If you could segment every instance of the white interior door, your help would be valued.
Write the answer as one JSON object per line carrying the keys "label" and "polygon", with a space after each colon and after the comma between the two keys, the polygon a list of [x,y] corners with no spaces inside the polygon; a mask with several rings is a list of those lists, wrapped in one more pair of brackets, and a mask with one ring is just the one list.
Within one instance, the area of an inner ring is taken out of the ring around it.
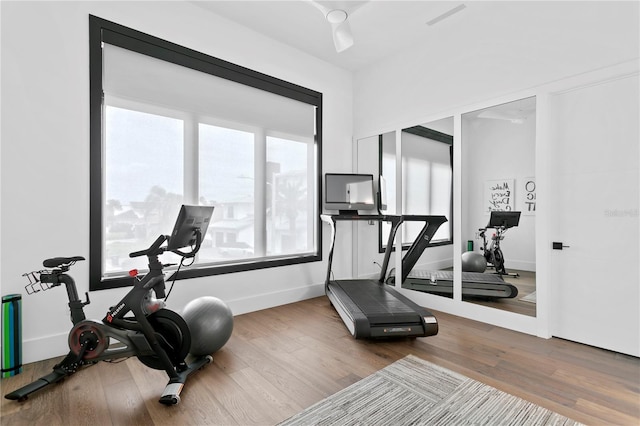
{"label": "white interior door", "polygon": [[552,123],[551,135],[553,148],[550,162],[552,214],[551,239],[569,247],[551,251],[551,329],[553,335],[575,341],[640,357],[639,181],[640,145],[639,123],[640,111],[639,78],[637,74],[554,95],[550,100]]}

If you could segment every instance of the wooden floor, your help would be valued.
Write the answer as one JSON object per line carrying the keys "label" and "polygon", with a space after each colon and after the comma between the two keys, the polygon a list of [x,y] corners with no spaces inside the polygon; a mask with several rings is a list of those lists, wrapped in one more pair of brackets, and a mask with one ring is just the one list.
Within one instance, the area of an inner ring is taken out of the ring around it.
{"label": "wooden floor", "polygon": [[[118,364],[100,363],[77,373],[63,382],[33,395],[23,403],[2,399],[0,424],[4,425],[273,425],[408,354],[412,354],[533,402],[584,423],[596,425],[640,425],[640,359],[557,339],[547,340],[436,312],[441,330],[437,336],[386,342],[359,341],[352,338],[325,296],[301,302],[235,317],[234,333],[226,346],[214,355],[214,363],[191,377],[182,393],[182,403],[169,408],[156,402],[166,383],[166,373],[146,367],[134,358]],[[56,359],[26,365],[22,374],[1,381],[3,395],[49,372]]]}

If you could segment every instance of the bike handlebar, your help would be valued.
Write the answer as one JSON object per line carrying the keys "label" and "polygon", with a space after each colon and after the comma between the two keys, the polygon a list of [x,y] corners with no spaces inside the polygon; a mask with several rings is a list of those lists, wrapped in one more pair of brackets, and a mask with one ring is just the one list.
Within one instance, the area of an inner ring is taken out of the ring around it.
{"label": "bike handlebar", "polygon": [[147,255],[161,254],[165,250],[159,247],[168,239],[168,236],[160,235],[148,249],[134,252],[130,253],[129,256],[131,258]]}

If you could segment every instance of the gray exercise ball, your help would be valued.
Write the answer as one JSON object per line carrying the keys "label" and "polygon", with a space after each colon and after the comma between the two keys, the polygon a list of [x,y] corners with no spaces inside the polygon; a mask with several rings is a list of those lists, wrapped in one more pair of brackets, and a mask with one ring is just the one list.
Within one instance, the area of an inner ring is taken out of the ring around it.
{"label": "gray exercise ball", "polygon": [[230,309],[226,303],[218,298],[209,296],[204,296],[189,302],[185,307],[183,311],[182,316],[188,325],[191,335],[191,344],[190,353],[195,356],[199,356],[211,354],[223,347],[231,336],[233,328],[233,315]]}
{"label": "gray exercise ball", "polygon": [[484,273],[487,266],[487,262],[485,258],[482,254],[475,252],[466,252],[462,254],[462,272],[471,272]]}

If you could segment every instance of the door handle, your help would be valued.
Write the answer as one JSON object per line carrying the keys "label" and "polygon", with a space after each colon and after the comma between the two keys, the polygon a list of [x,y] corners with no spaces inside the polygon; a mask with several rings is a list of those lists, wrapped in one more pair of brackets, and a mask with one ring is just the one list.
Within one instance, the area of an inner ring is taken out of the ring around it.
{"label": "door handle", "polygon": [[563,248],[568,248],[571,246],[565,245],[561,242],[552,242],[552,248],[555,250],[563,250]]}

